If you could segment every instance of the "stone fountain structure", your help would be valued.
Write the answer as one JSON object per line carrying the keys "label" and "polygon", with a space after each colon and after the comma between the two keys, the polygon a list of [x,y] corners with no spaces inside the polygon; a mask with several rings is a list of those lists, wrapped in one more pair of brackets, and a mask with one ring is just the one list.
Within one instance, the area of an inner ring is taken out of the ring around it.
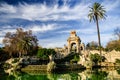
{"label": "stone fountain structure", "polygon": [[[84,43],[81,43],[81,40],[79,36],[77,36],[76,31],[75,32],[74,30],[70,32],[70,35],[67,40],[67,45],[63,45],[65,46],[62,48],[55,48],[55,50],[57,53],[56,57],[54,58],[59,58],[59,59],[64,57],[71,53],[72,52],[77,53],[75,54],[79,54],[80,58],[80,61],[77,63],[80,64],[85,65],[83,64],[87,65],[85,64],[91,64],[90,61],[90,60],[89,58],[90,54],[95,54],[96,53],[100,54],[98,50],[86,50],[85,47]],[[116,58],[117,59],[120,59],[120,52],[118,51],[113,50],[113,51],[108,52],[102,51],[102,57],[103,55],[106,59],[106,66],[108,62],[109,65],[110,62],[115,63]]]}
{"label": "stone fountain structure", "polygon": [[57,53],[56,58],[60,58],[59,59],[64,57],[71,53],[71,52],[75,52],[73,53],[79,54],[80,58],[80,62],[77,63],[81,64],[85,63],[85,62],[87,58],[86,59],[87,54],[85,52],[85,48],[84,43],[81,43],[81,40],[79,36],[77,36],[76,31],[75,32],[74,30],[70,32],[70,35],[67,40],[67,45],[68,46],[64,45],[64,48],[55,48],[55,50]]}
{"label": "stone fountain structure", "polygon": [[72,52],[73,52],[77,53],[81,55],[82,53],[80,52],[85,50],[84,44],[82,42],[81,44],[81,39],[80,39],[78,35],[77,37],[76,31],[72,31],[71,30],[70,35],[67,40],[67,45],[68,46],[64,45],[64,48],[55,48],[55,51],[59,54],[55,56],[57,56],[57,58],[61,58],[64,57]]}

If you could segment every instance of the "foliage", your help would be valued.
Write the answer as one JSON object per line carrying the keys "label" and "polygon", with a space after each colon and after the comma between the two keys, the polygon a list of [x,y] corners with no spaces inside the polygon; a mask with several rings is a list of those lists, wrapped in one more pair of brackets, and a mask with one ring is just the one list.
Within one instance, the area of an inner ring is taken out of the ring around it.
{"label": "foliage", "polygon": [[109,74],[104,71],[100,71],[96,70],[92,75],[90,80],[107,80],[105,79],[107,76]]}
{"label": "foliage", "polygon": [[92,68],[93,64],[93,62],[91,61],[86,61],[84,65],[86,68]]}
{"label": "foliage", "polygon": [[120,59],[116,59],[115,62],[115,63],[119,63],[120,65]]}
{"label": "foliage", "polygon": [[38,57],[44,59],[48,59],[49,57],[49,55],[52,55],[50,54],[55,55],[56,53],[54,49],[50,49],[42,48],[40,49],[38,49],[37,56]]}
{"label": "foliage", "polygon": [[6,69],[10,69],[12,66],[8,63],[4,63],[3,68]]}
{"label": "foliage", "polygon": [[73,63],[77,63],[78,62],[80,58],[79,59],[79,55],[74,55],[74,58],[71,60],[69,60]]}
{"label": "foliage", "polygon": [[113,40],[108,42],[105,49],[107,51],[112,51],[113,50],[120,51],[120,28],[117,27],[114,31],[114,35],[118,37],[118,40]]}
{"label": "foliage", "polygon": [[0,48],[0,62],[4,61],[8,59],[9,59],[9,55],[7,54],[8,53],[4,51],[4,48]]}
{"label": "foliage", "polygon": [[5,51],[9,52],[10,56],[13,56],[13,53],[16,53],[20,55],[18,56],[25,55],[26,55],[32,51],[32,50],[36,49],[37,45],[37,40],[36,36],[34,36],[32,35],[32,31],[31,30],[27,31],[23,31],[23,29],[22,28],[18,28],[15,33],[11,33],[11,32],[6,33],[6,34],[3,40],[3,44],[5,45]]}
{"label": "foliage", "polygon": [[[99,50],[99,46],[97,42],[93,41],[89,42],[86,44],[86,49],[91,50]],[[103,46],[101,46],[101,49],[104,50]]]}
{"label": "foliage", "polygon": [[88,16],[91,22],[91,20],[92,20],[96,22],[97,31],[98,37],[99,47],[100,53],[101,55],[101,43],[100,36],[99,25],[98,20],[103,19],[104,19],[106,15],[105,16],[106,11],[105,11],[103,6],[100,4],[95,2],[92,6],[92,8],[91,6],[89,12]]}
{"label": "foliage", "polygon": [[19,58],[15,58],[12,62],[13,63],[17,63],[20,59]]}
{"label": "foliage", "polygon": [[113,50],[120,51],[120,40],[115,40],[108,42],[106,46],[106,51],[112,51]]}
{"label": "foliage", "polygon": [[99,64],[97,63],[99,62],[102,60],[102,56],[98,55],[100,54],[94,53],[96,54],[91,54],[90,56],[90,60],[94,62],[95,64]]}
{"label": "foliage", "polygon": [[75,73],[69,73],[70,77],[71,75],[71,80],[79,80],[80,79],[81,80],[81,76],[79,74]]}
{"label": "foliage", "polygon": [[120,73],[120,69],[119,68],[116,70],[119,75]]}
{"label": "foliage", "polygon": [[75,60],[75,62],[79,61],[79,54],[77,53],[71,53],[65,57],[61,59],[57,59],[56,58],[55,63],[62,64],[64,64],[66,62],[71,62],[73,59],[73,63]]}
{"label": "foliage", "polygon": [[106,14],[105,16],[106,11],[105,11],[103,6],[100,4],[95,2],[92,6],[91,8],[90,6],[90,8],[88,16],[91,22],[91,20],[98,21],[96,20],[101,19],[105,18]]}
{"label": "foliage", "polygon": [[92,41],[88,43],[87,42],[86,49],[94,50],[98,48],[98,43],[94,41]]}
{"label": "foliage", "polygon": [[6,51],[5,53],[4,47],[2,48],[0,48],[0,62],[3,62],[10,58],[10,57]]}

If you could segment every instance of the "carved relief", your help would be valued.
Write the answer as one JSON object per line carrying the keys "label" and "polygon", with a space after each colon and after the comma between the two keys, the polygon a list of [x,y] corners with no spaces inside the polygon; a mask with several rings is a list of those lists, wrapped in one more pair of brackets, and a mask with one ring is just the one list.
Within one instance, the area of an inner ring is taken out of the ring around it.
{"label": "carved relief", "polygon": [[76,34],[76,31],[71,31],[70,34],[70,36],[67,41],[68,41],[68,53],[70,53],[72,51],[74,50],[72,50],[74,46],[72,45],[75,44],[76,46],[74,51],[77,52],[75,53],[80,53],[80,48],[79,50],[81,40],[80,39]]}

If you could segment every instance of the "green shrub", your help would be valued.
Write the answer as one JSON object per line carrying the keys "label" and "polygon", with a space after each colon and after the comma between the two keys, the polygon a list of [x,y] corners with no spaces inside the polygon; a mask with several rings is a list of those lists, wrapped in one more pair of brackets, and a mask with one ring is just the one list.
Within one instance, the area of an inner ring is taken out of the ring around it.
{"label": "green shrub", "polygon": [[120,65],[120,59],[116,59],[115,63],[119,63]]}
{"label": "green shrub", "polygon": [[48,56],[52,54],[53,55],[57,54],[56,53],[54,49],[50,49],[42,48],[43,49],[39,49],[37,53],[37,57],[45,59],[49,59],[49,57]]}
{"label": "green shrub", "polygon": [[90,60],[96,64],[97,66],[98,62],[102,61],[102,56],[98,55],[100,54],[94,53],[96,54],[91,54],[90,56]]}
{"label": "green shrub", "polygon": [[75,63],[73,62],[77,63],[79,60],[79,54],[77,53],[71,53],[65,57],[61,59],[55,60],[55,63],[62,64],[66,63],[64,62],[68,62]]}
{"label": "green shrub", "polygon": [[15,58],[13,62],[12,60],[12,63],[16,63],[20,60],[17,58]]}
{"label": "green shrub", "polygon": [[74,58],[69,61],[72,63],[77,63],[78,62],[80,58],[79,59],[79,55],[74,55]]}
{"label": "green shrub", "polygon": [[106,48],[106,50],[111,51],[113,50],[120,51],[120,40],[113,40],[109,42],[108,41]]}
{"label": "green shrub", "polygon": [[117,73],[120,74],[120,69],[117,69]]}
{"label": "green shrub", "polygon": [[4,69],[8,69],[12,67],[9,63],[4,63],[3,67]]}

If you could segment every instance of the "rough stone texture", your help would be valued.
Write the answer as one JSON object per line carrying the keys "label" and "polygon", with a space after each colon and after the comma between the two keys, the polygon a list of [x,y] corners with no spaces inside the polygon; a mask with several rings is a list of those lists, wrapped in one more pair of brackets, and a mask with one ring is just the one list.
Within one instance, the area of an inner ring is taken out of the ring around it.
{"label": "rough stone texture", "polygon": [[46,71],[47,69],[47,65],[30,65],[26,66],[26,67],[21,69],[22,71],[27,70],[41,70]]}
{"label": "rough stone texture", "polygon": [[[77,63],[82,64],[84,64],[86,60],[87,61],[91,61],[90,60],[89,58],[90,54],[95,54],[96,53],[100,54],[98,50],[85,50],[85,47],[83,43],[81,43],[81,39],[80,39],[78,35],[77,37],[76,31],[72,31],[71,30],[70,35],[67,40],[68,45],[66,46],[65,44],[64,48],[55,48],[55,50],[57,53],[56,57],[54,57],[59,59],[64,57],[68,55],[68,53],[69,55],[71,51],[72,53],[72,45],[74,48],[73,44],[77,45],[75,46],[75,50],[76,48],[75,52],[80,54],[80,58],[81,58],[79,62]],[[106,60],[106,62],[113,62],[114,63],[116,59],[120,59],[120,52],[114,50],[109,52],[102,51],[102,54],[100,55],[105,56]]]}
{"label": "rough stone texture", "polygon": [[[106,58],[105,62],[115,62],[116,59],[120,59],[120,52],[118,51],[113,50],[109,52],[102,51],[102,54],[101,55],[105,57]],[[88,55],[97,53],[100,54],[99,51],[97,50],[89,50],[91,51],[87,51],[83,53],[83,54],[87,55],[86,54]],[[86,52],[87,52],[88,53],[86,53]]]}
{"label": "rough stone texture", "polygon": [[57,53],[56,58],[60,58],[59,59],[64,57],[71,53],[71,52],[75,52],[76,53],[81,54],[81,51],[85,50],[84,44],[82,42],[81,44],[81,39],[80,39],[78,35],[77,37],[76,31],[72,31],[71,30],[70,35],[67,40],[67,45],[68,46],[64,45],[64,48],[55,48],[55,50]]}
{"label": "rough stone texture", "polygon": [[76,43],[76,52],[79,53],[80,53],[80,45],[81,41],[79,37],[77,36],[75,31],[71,31],[70,34],[70,36],[67,41],[68,45],[68,53],[70,53],[74,43],[75,45]]}

